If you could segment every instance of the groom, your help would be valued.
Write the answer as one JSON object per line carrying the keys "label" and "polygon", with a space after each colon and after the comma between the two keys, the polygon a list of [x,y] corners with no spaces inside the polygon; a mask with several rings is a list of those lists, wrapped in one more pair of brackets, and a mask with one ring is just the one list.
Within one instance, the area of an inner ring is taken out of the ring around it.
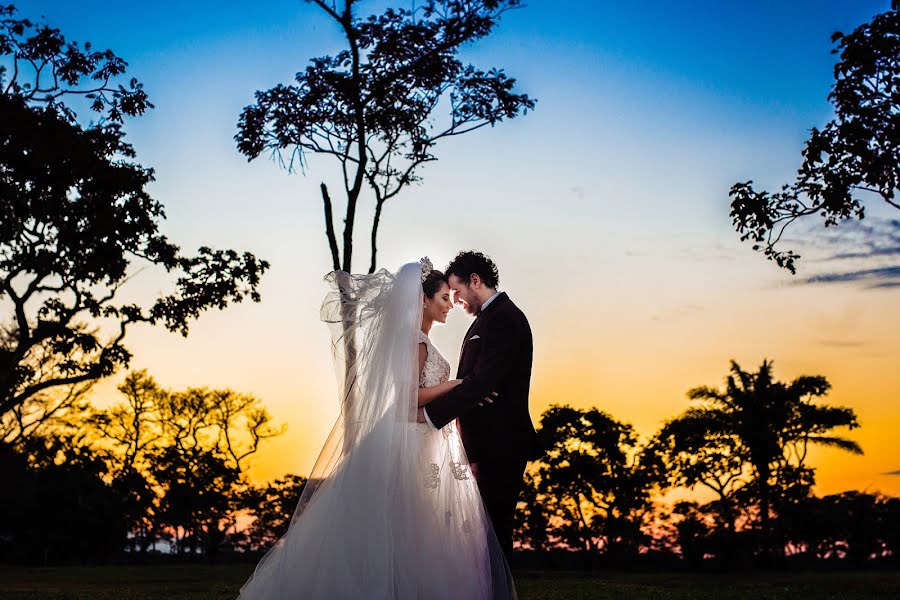
{"label": "groom", "polygon": [[457,375],[463,382],[446,394],[420,409],[420,419],[439,429],[457,418],[464,447],[486,508],[501,546],[509,560],[512,552],[513,519],[527,460],[537,458],[540,454],[537,437],[529,415],[528,405],[533,349],[531,329],[525,316],[506,294],[497,291],[499,272],[492,260],[479,252],[465,251],[459,253],[446,269],[449,285],[455,296],[455,302],[476,318],[464,338]]}

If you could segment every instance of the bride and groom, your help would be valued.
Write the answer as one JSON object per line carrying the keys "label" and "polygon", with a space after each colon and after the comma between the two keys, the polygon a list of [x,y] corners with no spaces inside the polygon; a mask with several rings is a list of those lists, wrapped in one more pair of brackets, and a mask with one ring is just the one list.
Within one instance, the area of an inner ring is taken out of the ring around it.
{"label": "bride and groom", "polygon": [[[321,318],[332,327],[332,343],[342,411],[309,477],[287,532],[265,555],[239,593],[242,599],[497,599],[516,598],[507,560],[512,552],[513,516],[527,460],[539,455],[537,438],[527,409],[533,350],[529,321],[506,294],[497,291],[499,274],[493,261],[479,252],[460,252],[442,274],[427,259],[404,265],[394,275],[385,270],[366,276],[333,271],[326,278],[334,289],[323,302]],[[427,337],[434,322],[444,322],[455,304],[476,317],[463,340],[456,380],[450,380],[450,366]]]}

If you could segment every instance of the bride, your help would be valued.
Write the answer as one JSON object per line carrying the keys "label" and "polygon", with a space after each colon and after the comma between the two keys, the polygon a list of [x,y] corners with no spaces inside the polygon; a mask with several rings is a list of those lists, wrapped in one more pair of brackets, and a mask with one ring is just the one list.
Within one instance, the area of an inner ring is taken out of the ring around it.
{"label": "bride", "polygon": [[413,599],[442,600],[515,598],[515,591],[507,564],[487,516],[454,422],[439,430],[416,422],[417,408],[450,390],[459,382],[449,380],[450,366],[427,338],[433,322],[444,322],[453,305],[449,288],[442,273],[433,269],[429,260],[403,265],[395,275],[383,270],[371,275],[351,275],[337,270],[325,277],[333,289],[322,304],[322,319],[331,326],[341,413],[312,471],[286,533],[264,556],[240,591],[240,599]]}

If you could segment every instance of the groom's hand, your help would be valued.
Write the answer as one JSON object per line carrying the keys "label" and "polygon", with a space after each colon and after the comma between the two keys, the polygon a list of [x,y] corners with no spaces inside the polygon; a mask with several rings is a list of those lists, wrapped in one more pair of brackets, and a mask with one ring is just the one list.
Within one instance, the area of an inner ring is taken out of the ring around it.
{"label": "groom's hand", "polygon": [[492,404],[497,397],[498,397],[498,393],[496,392],[491,392],[491,394],[483,399],[482,401],[478,403],[479,406],[483,406],[486,404]]}
{"label": "groom's hand", "polygon": [[419,407],[417,410],[417,422],[420,423],[427,423],[425,415],[424,407]]}

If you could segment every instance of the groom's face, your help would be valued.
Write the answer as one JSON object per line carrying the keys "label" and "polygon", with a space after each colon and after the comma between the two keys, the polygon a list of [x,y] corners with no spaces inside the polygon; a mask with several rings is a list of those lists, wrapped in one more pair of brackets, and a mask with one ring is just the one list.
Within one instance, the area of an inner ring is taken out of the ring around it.
{"label": "groom's face", "polygon": [[456,276],[451,274],[448,279],[448,283],[454,295],[454,303],[462,308],[467,314],[476,315],[480,306],[480,302],[476,293],[472,286],[465,281]]}

